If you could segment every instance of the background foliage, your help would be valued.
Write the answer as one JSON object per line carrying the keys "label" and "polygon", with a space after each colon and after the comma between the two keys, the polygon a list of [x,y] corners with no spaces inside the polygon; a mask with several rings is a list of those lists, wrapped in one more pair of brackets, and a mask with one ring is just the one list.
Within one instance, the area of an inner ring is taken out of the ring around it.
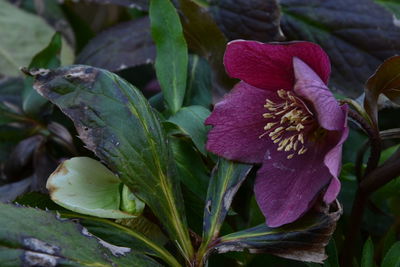
{"label": "background foliage", "polygon": [[[318,266],[318,263],[300,263],[310,251],[323,256],[323,251],[316,249],[324,246],[333,230],[340,208],[329,213],[319,211],[309,215],[294,225],[274,232],[263,224],[264,220],[255,202],[252,190],[255,172],[250,166],[228,162],[208,153],[204,147],[208,129],[203,123],[215,103],[238,82],[226,76],[222,61],[226,43],[234,39],[249,39],[263,42],[305,40],[317,43],[329,54],[332,64],[332,76],[329,86],[339,98],[350,97],[362,103],[366,97],[366,109],[382,138],[382,153],[377,164],[398,163],[399,115],[397,95],[387,91],[379,82],[392,81],[391,88],[398,89],[398,78],[393,78],[400,70],[397,58],[385,62],[388,73],[379,73],[378,78],[368,79],[385,59],[400,53],[400,4],[396,1],[370,0],[252,0],[112,0],[102,1],[0,0],[0,201],[18,203],[27,207],[15,207],[0,203],[0,261],[14,267],[25,257],[45,254],[47,261],[79,266],[119,264],[124,267],[136,262],[138,266],[179,265],[198,250],[211,255],[208,266]],[[45,186],[47,178],[63,160],[78,156],[86,156],[99,159],[123,181],[147,205],[141,216],[131,221],[102,219],[67,211],[50,200]],[[367,201],[359,235],[355,240],[353,266],[400,266],[400,177],[373,191]],[[342,189],[339,200],[343,207],[343,214],[326,249],[327,257],[322,266],[339,266],[338,256],[343,249],[359,179],[364,171],[370,154],[367,142],[368,136],[353,120],[349,138],[343,147]],[[63,218],[79,218],[80,227],[44,209],[57,210]],[[87,244],[79,255],[71,247]],[[25,221],[47,226],[39,231]],[[61,231],[68,231],[68,239],[56,238]],[[43,69],[56,69],[48,76]],[[209,245],[214,241],[218,242],[211,252]],[[101,239],[88,236],[83,228]],[[48,241],[44,244],[31,241],[37,239]],[[286,256],[296,260],[284,259],[272,255]],[[382,93],[395,102],[378,96]],[[305,244],[298,246],[298,240],[305,240]],[[249,252],[266,252],[270,254],[254,254]],[[36,88],[45,98],[32,89]]]}

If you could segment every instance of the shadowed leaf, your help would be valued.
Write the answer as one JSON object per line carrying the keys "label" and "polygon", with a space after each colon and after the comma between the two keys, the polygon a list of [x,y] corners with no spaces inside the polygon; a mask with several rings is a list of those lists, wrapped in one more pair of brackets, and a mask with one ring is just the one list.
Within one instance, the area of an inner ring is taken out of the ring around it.
{"label": "shadowed leaf", "polygon": [[231,89],[235,81],[227,76],[223,64],[223,57],[225,50],[227,40],[223,33],[220,30],[210,14],[205,10],[191,0],[179,0],[180,8],[183,15],[182,24],[184,31],[185,37],[188,43],[189,48],[201,56],[208,60],[213,70],[212,74],[213,76],[213,92],[217,97],[221,97],[227,90]]}
{"label": "shadowed leaf", "polygon": [[102,266],[106,267],[110,266],[160,266],[157,262],[147,256],[138,254],[134,252],[129,248],[115,246],[97,238],[90,234],[86,229],[75,223],[57,218],[55,215],[49,212],[7,204],[0,204],[0,225],[2,225],[0,232],[0,260],[3,267],[22,266],[45,266],[52,267],[64,265],[73,266]]}
{"label": "shadowed leaf", "polygon": [[30,177],[17,182],[11,183],[5,184],[7,185],[0,186],[0,202],[7,202],[15,200],[17,197],[23,194],[28,191],[30,186],[32,182],[32,178]]}
{"label": "shadowed leaf", "polygon": [[213,249],[218,253],[225,253],[231,251],[242,251],[247,250],[252,253],[268,253],[282,257],[292,259],[309,262],[315,262],[322,263],[326,258],[324,247],[327,245],[336,226],[336,223],[342,212],[342,210],[337,201],[329,208],[334,210],[321,212],[312,211],[299,220],[291,224],[276,228],[271,228],[264,224],[224,236],[215,241],[216,245]]}
{"label": "shadowed leaf", "polygon": [[374,0],[374,2],[383,6],[392,13],[394,14],[397,19],[400,19],[400,2],[399,2],[395,0]]}
{"label": "shadowed leaf", "polygon": [[399,259],[400,251],[400,241],[396,241],[398,242],[394,243],[385,256],[382,262],[382,267],[399,267],[400,265],[400,257]]}
{"label": "shadowed leaf", "polygon": [[31,72],[36,78],[34,86],[38,91],[56,105],[69,117],[73,120],[80,137],[88,149],[92,151],[113,171],[118,174],[121,180],[142,200],[154,211],[167,229],[171,239],[176,240],[187,255],[191,254],[192,250],[188,235],[182,199],[179,186],[179,182],[176,177],[176,169],[171,157],[171,152],[164,132],[156,115],[152,110],[147,101],[137,89],[119,77],[107,71],[85,66],[76,65],[51,71]]}
{"label": "shadowed leaf", "polygon": [[80,0],[83,1],[88,1],[97,3],[102,4],[110,4],[123,6],[131,8],[137,8],[137,9],[145,11],[148,10],[149,0]]}
{"label": "shadowed leaf", "polygon": [[312,0],[308,1],[298,0],[280,0],[283,15],[281,20],[282,29],[288,40],[308,40],[319,44],[328,54],[332,62],[332,73],[330,85],[334,91],[349,97],[358,97],[363,91],[365,81],[385,59],[400,52],[400,28],[396,26],[392,14],[383,7],[370,0]]}
{"label": "shadowed leaf", "polygon": [[207,128],[204,123],[205,119],[210,115],[210,111],[202,106],[190,106],[181,108],[178,112],[169,118],[169,121],[177,125],[183,134],[187,135],[192,139],[198,150],[204,155],[208,154],[205,147],[207,136]]}
{"label": "shadowed leaf", "polygon": [[384,63],[380,65],[376,71],[368,80],[366,84],[365,93],[365,100],[364,105],[367,112],[375,124],[377,124],[378,116],[378,99],[380,94],[383,94],[396,104],[400,104],[400,56],[394,56],[384,61]]}
{"label": "shadowed leaf", "polygon": [[368,239],[365,243],[363,248],[361,262],[361,267],[373,267],[375,266],[374,261],[374,246],[372,241],[371,238],[368,238]]}
{"label": "shadowed leaf", "polygon": [[208,109],[210,109],[212,102],[212,85],[211,78],[212,74],[210,66],[206,60],[196,55],[191,55],[189,59],[188,72],[188,79],[185,97],[184,102],[184,106],[200,105]]}
{"label": "shadowed leaf", "polygon": [[[63,36],[67,40],[71,47],[75,47],[75,36],[70,24],[63,10],[61,1],[47,0],[34,0],[36,1],[28,0],[10,0],[10,2],[22,9],[31,13],[37,14],[41,17],[58,32],[61,32]],[[71,60],[68,64],[72,64],[73,58]],[[70,56],[73,57],[72,53]]]}
{"label": "shadowed leaf", "polygon": [[200,155],[193,146],[190,141],[186,141],[182,138],[174,137],[170,137],[171,145],[174,153],[174,157],[177,165],[180,178],[183,184],[193,193],[200,199],[204,201],[206,197],[208,183],[209,181],[209,174],[207,169]]}
{"label": "shadowed leaf", "polygon": [[212,0],[210,8],[218,24],[224,33],[230,40],[239,39],[257,40],[263,42],[268,42],[282,40],[284,37],[280,28],[280,8],[277,0],[250,0]]}
{"label": "shadowed leaf", "polygon": [[38,135],[34,135],[19,142],[17,146],[15,146],[8,159],[4,164],[4,168],[3,170],[5,175],[12,181],[16,181],[22,178],[30,175],[32,170],[30,170],[35,153],[37,149],[44,144],[45,140],[44,136]]}
{"label": "shadowed leaf", "polygon": [[155,55],[155,47],[152,40],[150,32],[150,25],[148,17],[121,23],[104,31],[91,40],[82,51],[77,58],[76,62],[80,64],[85,64],[113,71],[117,71],[136,66],[150,63],[154,61]]}
{"label": "shadowed leaf", "polygon": [[[165,236],[160,237],[156,231],[160,231],[157,226],[153,225],[147,227],[143,224],[133,226],[135,227],[126,226],[124,222],[128,220],[132,220],[134,221],[140,218],[118,220],[115,222],[110,220],[78,214],[73,214],[66,212],[61,212],[61,216],[64,218],[69,218],[79,220],[79,223],[88,229],[91,233],[104,240],[117,246],[127,247],[132,248],[133,251],[160,258],[166,262],[170,267],[182,267],[176,260],[162,245],[164,244],[159,241],[165,242],[166,238]],[[140,221],[147,223],[146,219]]]}

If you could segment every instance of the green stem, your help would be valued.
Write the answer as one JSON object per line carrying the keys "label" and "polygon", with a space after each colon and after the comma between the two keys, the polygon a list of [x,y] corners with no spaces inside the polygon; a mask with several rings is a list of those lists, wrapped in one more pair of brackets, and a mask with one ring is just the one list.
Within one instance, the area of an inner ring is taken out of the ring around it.
{"label": "green stem", "polygon": [[158,245],[149,239],[145,236],[130,229],[126,227],[106,219],[92,217],[84,215],[78,214],[72,214],[68,213],[60,212],[60,216],[68,218],[79,218],[87,220],[95,221],[107,224],[120,230],[124,232],[128,235],[143,242],[149,247],[156,252],[158,257],[166,262],[169,266],[174,267],[182,267],[182,265],[164,248]]}

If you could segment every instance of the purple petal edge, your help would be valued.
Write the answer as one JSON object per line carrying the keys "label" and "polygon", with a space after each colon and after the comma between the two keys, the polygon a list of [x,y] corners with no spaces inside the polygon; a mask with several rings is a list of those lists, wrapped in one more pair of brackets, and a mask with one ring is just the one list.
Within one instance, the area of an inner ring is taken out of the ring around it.
{"label": "purple petal edge", "polygon": [[[340,172],[342,155],[342,148],[343,144],[347,138],[349,133],[349,129],[347,125],[347,121],[346,119],[346,124],[344,129],[343,129],[341,138],[337,146],[327,153],[324,160],[325,165],[328,167],[333,177],[327,189],[323,199],[328,204],[334,201],[339,193],[341,187],[340,182],[338,178]],[[344,113],[347,119],[348,105],[344,105],[340,107]]]}
{"label": "purple petal edge", "polygon": [[295,93],[312,104],[312,106],[320,126],[325,129],[332,131],[343,130],[346,118],[337,101],[333,95],[315,72],[304,62],[300,59],[295,57],[293,59],[293,65],[296,78],[296,82],[294,88]]}
{"label": "purple petal edge", "polygon": [[214,126],[209,132],[206,146],[207,150],[225,158],[246,163],[261,163],[265,154],[266,149],[271,143],[270,139],[264,138],[260,139],[259,136],[263,134],[266,119],[262,117],[266,110],[264,106],[266,98],[272,98],[276,97],[275,92],[271,92],[254,87],[244,82],[239,82],[230,93],[225,96],[223,100],[217,103],[211,115],[206,119],[205,124]]}

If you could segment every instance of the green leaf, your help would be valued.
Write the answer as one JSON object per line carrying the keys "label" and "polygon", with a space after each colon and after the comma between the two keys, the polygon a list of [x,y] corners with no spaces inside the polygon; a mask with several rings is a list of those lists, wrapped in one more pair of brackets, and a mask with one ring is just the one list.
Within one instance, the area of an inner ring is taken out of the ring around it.
{"label": "green leaf", "polygon": [[204,155],[208,154],[207,153],[205,146],[207,135],[208,130],[204,123],[205,119],[210,115],[210,111],[202,106],[190,106],[181,108],[178,112],[170,117],[169,121],[178,125],[183,134],[188,135],[192,140],[196,146],[199,151]]}
{"label": "green leaf", "polygon": [[158,226],[142,216],[131,219],[119,219],[115,221],[73,213],[70,213],[56,204],[46,195],[33,192],[24,195],[16,199],[15,203],[26,206],[37,207],[44,209],[56,210],[64,218],[70,218],[79,219],[79,223],[88,229],[91,233],[112,244],[131,248],[136,252],[158,257],[162,259],[171,266],[180,266],[172,256],[162,246],[169,240],[161,231]]}
{"label": "green leaf", "polygon": [[400,265],[400,256],[399,258],[400,252],[400,241],[398,241],[390,248],[388,252],[385,256],[382,262],[382,267],[399,267]]}
{"label": "green leaf", "polygon": [[396,226],[397,225],[393,224],[386,233],[383,239],[382,255],[386,255],[387,253],[395,242],[397,241],[396,232]]}
{"label": "green leaf", "polygon": [[120,219],[115,221],[115,222],[143,235],[153,242],[161,246],[165,245],[169,240],[167,237],[162,231],[159,226],[143,216],[138,216],[140,217],[129,219]]}
{"label": "green leaf", "polygon": [[181,24],[177,13],[172,3],[168,0],[151,0],[149,12],[151,23],[151,30],[153,39],[156,45],[156,49],[157,53],[155,66],[157,77],[164,94],[164,98],[166,102],[168,109],[173,113],[177,112],[182,105],[185,94],[188,59],[188,49],[184,38]]}
{"label": "green leaf", "polygon": [[[28,68],[48,68],[52,69],[61,66],[60,55],[62,47],[62,39],[60,33],[55,33],[47,47],[34,56]],[[39,95],[33,88],[33,77],[26,77],[24,84],[23,101],[22,106],[24,111],[29,114],[37,114],[40,110],[48,101],[44,98]]]}
{"label": "green leaf", "polygon": [[327,247],[326,248],[328,256],[327,260],[325,260],[324,265],[324,267],[340,267],[339,262],[338,254],[337,251],[336,244],[334,239],[331,239]]}
{"label": "green leaf", "polygon": [[374,261],[374,245],[370,237],[369,237],[367,241],[365,242],[362,253],[361,263],[361,267],[373,267],[375,266]]}
{"label": "green leaf", "polygon": [[[33,56],[46,46],[54,33],[54,31],[43,19],[38,16],[31,14],[20,9],[4,0],[0,0],[0,36],[3,36],[0,40],[0,73],[7,76],[17,76],[21,74],[19,70],[20,66],[27,66],[31,60]],[[71,54],[72,52],[70,46],[63,46],[69,51],[65,54]]]}
{"label": "green leaf", "polygon": [[80,213],[105,218],[132,218],[141,213],[144,207],[140,200],[135,200],[127,202],[126,196],[124,202],[124,206],[135,206],[120,210],[121,204],[121,182],[116,175],[115,175],[99,162],[90,158],[84,157],[76,157],[65,161],[53,172],[47,181],[46,187],[49,191],[52,200],[64,208]]}
{"label": "green leaf", "polygon": [[119,77],[105,70],[78,65],[58,69],[54,71],[47,70],[37,73],[31,73],[36,79],[34,86],[38,91],[61,109],[68,116],[73,120],[80,136],[87,148],[94,152],[133,192],[151,208],[164,225],[172,240],[176,240],[188,258],[192,253],[192,248],[188,233],[179,183],[175,174],[176,169],[171,156],[171,151],[164,132],[157,117],[140,91]]}
{"label": "green leaf", "polygon": [[121,196],[121,202],[120,209],[125,212],[132,214],[138,215],[141,214],[145,206],[145,204],[133,194],[127,186],[123,185]]}
{"label": "green leaf", "polygon": [[209,243],[217,238],[221,227],[232,203],[233,198],[251,169],[253,165],[239,164],[221,158],[213,171],[213,174],[209,184],[207,195],[206,204],[204,212],[203,240],[202,247],[204,249],[208,247]]}
{"label": "green leaf", "polygon": [[400,56],[394,56],[384,61],[376,71],[368,80],[366,84],[365,93],[365,98],[364,105],[367,112],[377,126],[378,120],[378,99],[381,94],[383,94],[396,104],[400,104]]}
{"label": "green leaf", "polygon": [[207,192],[207,188],[209,180],[209,173],[201,157],[192,145],[190,141],[189,142],[180,138],[174,137],[170,137],[171,144],[174,155],[175,160],[178,168],[179,176],[183,184],[193,193],[200,199],[204,201],[206,197]]}
{"label": "green leaf", "polygon": [[[373,199],[377,202],[381,202],[379,203],[385,202],[392,197],[396,197],[399,195],[400,189],[400,177],[397,177],[377,190],[373,195]],[[379,164],[383,164],[399,149],[400,145],[395,145],[393,146],[388,148],[382,151]]]}
{"label": "green leaf", "polygon": [[138,254],[129,248],[115,246],[97,238],[92,235],[85,229],[75,223],[65,220],[60,219],[51,213],[31,208],[27,208],[0,203],[0,225],[2,226],[0,230],[0,261],[4,267],[25,266],[49,266],[49,267],[66,265],[71,266],[137,266],[161,266],[157,262],[147,256]]}
{"label": "green leaf", "polygon": [[169,266],[178,267],[182,267],[173,256],[160,244],[160,240],[154,239],[154,233],[149,233],[149,230],[138,227],[131,227],[126,225],[121,221],[130,220],[135,220],[139,218],[118,220],[115,222],[110,220],[77,214],[72,214],[64,212],[60,212],[61,216],[64,218],[68,218],[79,219],[79,223],[88,229],[91,233],[104,240],[115,245],[132,248],[133,251],[160,258],[166,262]]}
{"label": "green leaf", "polygon": [[330,211],[321,212],[311,211],[296,222],[277,228],[271,228],[264,224],[224,236],[218,239],[215,243],[217,244],[212,250],[218,253],[225,253],[231,251],[242,251],[247,250],[251,253],[267,253],[286,258],[303,261],[322,263],[326,258],[324,248],[327,244],[336,226],[336,223],[342,212],[340,205],[336,201],[332,206]]}
{"label": "green leaf", "polygon": [[334,0],[314,1],[311,5],[302,0],[280,0],[282,12],[281,25],[284,34],[288,40],[304,40],[317,43],[327,52],[332,62],[332,74],[329,85],[335,92],[355,98],[362,94],[365,82],[368,78],[384,60],[400,52],[400,31],[394,22],[393,15],[383,7],[370,0]]}
{"label": "green leaf", "polygon": [[200,105],[208,109],[211,107],[212,101],[212,96],[211,91],[212,87],[211,78],[211,70],[209,65],[206,60],[196,55],[192,55],[189,57],[188,74],[188,82],[184,102],[184,106]]}
{"label": "green leaf", "polygon": [[29,63],[29,68],[49,68],[51,69],[59,67],[61,64],[60,56],[62,45],[62,41],[61,34],[59,33],[55,33],[51,39],[47,47],[42,50],[34,56],[30,64]]}

